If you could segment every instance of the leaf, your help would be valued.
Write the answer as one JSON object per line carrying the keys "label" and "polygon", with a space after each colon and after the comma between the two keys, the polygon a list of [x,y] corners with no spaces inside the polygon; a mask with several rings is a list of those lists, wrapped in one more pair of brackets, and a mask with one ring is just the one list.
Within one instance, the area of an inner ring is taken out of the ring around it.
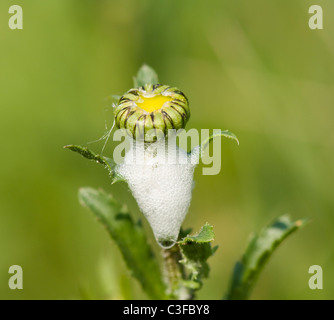
{"label": "leaf", "polygon": [[108,171],[110,176],[112,180],[112,184],[113,184],[119,181],[123,181],[123,179],[114,169],[116,165],[114,161],[110,158],[98,155],[93,152],[86,147],[84,147],[76,145],[68,145],[63,148],[65,148],[77,153],[88,159],[96,162],[103,165]]}
{"label": "leaf", "polygon": [[180,241],[178,241],[178,245],[182,256],[182,260],[180,262],[184,267],[186,274],[184,278],[184,286],[195,291],[201,288],[202,284],[202,279],[208,277],[209,273],[209,266],[207,262],[207,259],[214,254],[218,247],[218,246],[212,248],[211,243],[214,239],[213,227],[209,224],[205,224],[197,235],[191,236],[187,236]]}
{"label": "leaf", "polygon": [[149,66],[145,64],[139,69],[139,70],[136,77],[134,77],[134,86],[137,87],[143,86],[147,84],[151,84],[152,85],[157,84],[159,83],[158,76],[154,69]]}
{"label": "leaf", "polygon": [[235,134],[227,130],[225,130],[217,133],[215,133],[209,136],[204,142],[199,145],[195,147],[191,150],[190,154],[193,154],[202,158],[204,157],[204,152],[208,146],[215,137],[220,137],[222,136],[236,141],[239,146],[239,141]]}
{"label": "leaf", "polygon": [[210,242],[214,240],[214,235],[213,228],[211,225],[207,224],[205,224],[201,229],[199,233],[198,234],[194,236],[190,236],[188,235],[178,242],[180,244],[186,244],[190,242],[205,243],[206,243]]}
{"label": "leaf", "polygon": [[103,191],[90,188],[81,188],[79,192],[79,199],[82,205],[88,207],[95,215],[104,226],[111,237],[117,244],[128,267],[136,279],[140,282],[143,289],[151,299],[166,299],[165,287],[162,281],[161,272],[159,266],[151,248],[148,243],[144,230],[140,222],[135,223],[127,211],[109,195]]}
{"label": "leaf", "polygon": [[235,266],[230,289],[227,295],[227,300],[239,300],[248,299],[253,288],[264,266],[280,243],[290,235],[303,226],[304,226],[307,220],[299,220],[292,222],[286,214],[280,217],[270,225],[262,230],[259,235],[254,235],[249,242],[248,246],[241,260],[237,262]]}
{"label": "leaf", "polygon": [[219,137],[222,136],[236,141],[239,146],[239,141],[235,134],[227,130],[225,130],[218,133],[215,133],[210,136],[200,145],[201,155],[202,157],[204,151],[210,143],[215,137]]}

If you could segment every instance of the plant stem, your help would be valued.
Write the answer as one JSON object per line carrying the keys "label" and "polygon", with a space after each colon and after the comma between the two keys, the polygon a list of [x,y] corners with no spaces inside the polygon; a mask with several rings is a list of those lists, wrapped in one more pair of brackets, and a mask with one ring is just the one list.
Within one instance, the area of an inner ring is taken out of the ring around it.
{"label": "plant stem", "polygon": [[167,284],[167,293],[172,299],[185,300],[189,300],[193,298],[191,293],[183,284],[183,280],[185,277],[185,273],[183,267],[179,262],[182,258],[180,250],[178,245],[174,245],[172,248],[166,249],[162,249],[162,252],[165,281]]}

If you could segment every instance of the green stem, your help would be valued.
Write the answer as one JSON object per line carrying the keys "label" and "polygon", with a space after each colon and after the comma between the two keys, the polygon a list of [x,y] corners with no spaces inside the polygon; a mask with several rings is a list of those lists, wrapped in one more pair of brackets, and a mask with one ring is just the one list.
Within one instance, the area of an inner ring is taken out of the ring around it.
{"label": "green stem", "polygon": [[164,270],[165,281],[167,285],[167,293],[172,299],[183,300],[190,300],[194,297],[189,290],[183,285],[183,279],[185,278],[185,274],[184,270],[183,265],[178,262],[182,259],[180,250],[178,245],[175,245],[171,248],[162,250],[163,264]]}

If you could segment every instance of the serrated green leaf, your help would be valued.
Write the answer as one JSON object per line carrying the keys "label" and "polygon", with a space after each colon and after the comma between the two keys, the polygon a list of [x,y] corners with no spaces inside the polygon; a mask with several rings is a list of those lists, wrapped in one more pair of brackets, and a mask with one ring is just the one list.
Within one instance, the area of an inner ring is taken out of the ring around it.
{"label": "serrated green leaf", "polygon": [[124,180],[114,169],[116,165],[112,159],[104,156],[98,155],[93,152],[86,147],[84,147],[77,145],[68,145],[64,147],[64,148],[80,154],[82,156],[86,158],[102,165],[107,169],[112,180],[112,184],[113,184],[120,181],[124,181]]}
{"label": "serrated green leaf", "polygon": [[187,236],[178,242],[182,258],[183,259],[179,262],[184,266],[185,274],[183,285],[194,292],[202,287],[202,279],[207,278],[209,274],[209,266],[207,262],[207,259],[214,254],[217,249],[217,247],[212,248],[211,243],[214,239],[213,227],[209,224],[205,224],[197,235],[191,236]]}
{"label": "serrated green leaf", "polygon": [[149,66],[145,64],[139,69],[139,70],[136,77],[134,77],[134,86],[137,87],[143,86],[147,84],[151,84],[152,85],[157,84],[159,83],[158,76],[154,69]]}
{"label": "serrated green leaf", "polygon": [[209,225],[210,224],[205,224],[197,235],[191,236],[188,235],[178,242],[180,244],[185,244],[189,242],[206,243],[213,241],[215,236],[213,230],[213,226]]}
{"label": "serrated green leaf", "polygon": [[159,266],[151,248],[148,243],[144,230],[140,223],[135,223],[127,211],[109,195],[103,191],[90,188],[81,188],[79,192],[79,199],[81,204],[89,208],[103,225],[111,237],[118,246],[127,265],[133,275],[141,284],[143,289],[151,299],[166,299],[165,287],[162,281],[162,276]]}
{"label": "serrated green leaf", "polygon": [[227,295],[227,299],[232,300],[240,300],[247,299],[250,295],[251,291],[263,268],[279,244],[291,234],[305,225],[306,220],[299,220],[292,222],[288,216],[284,215],[279,218],[270,225],[262,230],[258,235],[253,235],[241,260],[236,263],[230,289]]}

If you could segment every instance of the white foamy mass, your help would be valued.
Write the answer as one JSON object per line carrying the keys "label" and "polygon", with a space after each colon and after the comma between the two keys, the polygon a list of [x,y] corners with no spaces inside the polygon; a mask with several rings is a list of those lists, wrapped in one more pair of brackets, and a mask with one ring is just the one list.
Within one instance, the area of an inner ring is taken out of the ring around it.
{"label": "white foamy mass", "polygon": [[164,247],[172,247],[177,240],[181,225],[188,211],[190,204],[192,195],[193,175],[196,164],[198,155],[197,153],[190,155],[185,151],[178,148],[174,139],[170,138],[168,141],[169,145],[168,152],[165,152],[165,140],[163,139],[152,144],[147,148],[142,147],[144,145],[132,140],[130,150],[125,154],[124,162],[117,167],[118,173],[126,180],[131,191],[137,202],[140,209],[143,213],[148,221],[159,244]]}

